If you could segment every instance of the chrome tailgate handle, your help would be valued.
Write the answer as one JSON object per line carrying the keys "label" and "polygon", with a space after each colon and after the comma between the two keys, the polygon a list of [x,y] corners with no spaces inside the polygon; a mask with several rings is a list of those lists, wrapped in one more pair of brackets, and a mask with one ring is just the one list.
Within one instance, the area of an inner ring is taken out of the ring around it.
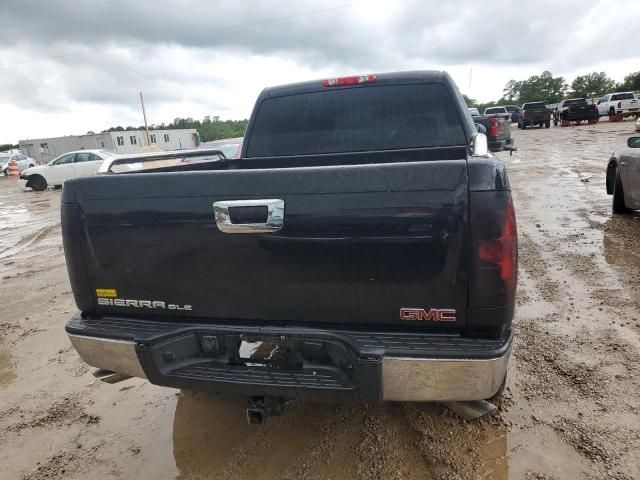
{"label": "chrome tailgate handle", "polygon": [[[265,233],[278,231],[282,228],[284,221],[284,200],[278,199],[259,199],[255,200],[246,200],[218,201],[213,203],[213,208],[217,226],[221,232],[230,233]],[[233,223],[229,211],[230,208],[239,208],[242,207],[267,207],[267,217],[265,223]]]}

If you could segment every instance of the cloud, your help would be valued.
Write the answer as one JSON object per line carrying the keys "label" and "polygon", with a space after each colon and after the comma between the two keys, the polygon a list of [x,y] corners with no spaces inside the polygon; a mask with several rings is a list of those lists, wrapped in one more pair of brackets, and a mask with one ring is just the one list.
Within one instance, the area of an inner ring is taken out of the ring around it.
{"label": "cloud", "polygon": [[[255,0],[245,2],[176,0],[172,2],[109,0],[6,0],[0,4],[0,104],[34,113],[33,118],[44,118],[56,111],[61,121],[49,130],[73,133],[95,123],[93,118],[78,117],[76,112],[100,108],[102,121],[122,124],[137,117],[137,94],[143,89],[150,110],[164,116],[155,121],[171,121],[173,116],[228,115],[238,118],[249,116],[254,97],[266,85],[347,73],[425,68],[449,69],[464,91],[484,100],[498,97],[505,82],[548,69],[568,77],[612,64],[617,76],[632,71],[640,56],[627,33],[619,27],[620,11],[628,24],[640,23],[640,6],[636,0],[622,0],[613,9],[607,1],[578,0],[522,2],[499,0],[489,2],[426,0],[313,1]],[[1,130],[5,135],[32,136],[40,134],[45,125],[13,124]],[[467,88],[469,68],[474,68],[472,89]]]}

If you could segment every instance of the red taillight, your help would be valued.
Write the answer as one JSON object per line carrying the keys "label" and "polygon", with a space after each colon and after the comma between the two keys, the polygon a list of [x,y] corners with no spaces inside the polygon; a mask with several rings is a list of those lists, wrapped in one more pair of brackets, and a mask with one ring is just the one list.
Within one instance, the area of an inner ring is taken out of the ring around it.
{"label": "red taillight", "polygon": [[331,79],[326,79],[321,81],[324,87],[342,86],[362,84],[365,83],[373,83],[376,79],[376,74],[370,74],[368,75],[354,76],[342,77]]}
{"label": "red taillight", "polygon": [[498,135],[498,117],[494,117],[490,119],[489,130],[489,135],[495,137],[499,136]]}
{"label": "red taillight", "polygon": [[504,214],[501,236],[499,238],[481,243],[478,248],[478,258],[484,262],[498,266],[500,270],[501,279],[506,283],[510,283],[515,280],[515,276],[517,271],[517,231],[514,207],[510,198]]}

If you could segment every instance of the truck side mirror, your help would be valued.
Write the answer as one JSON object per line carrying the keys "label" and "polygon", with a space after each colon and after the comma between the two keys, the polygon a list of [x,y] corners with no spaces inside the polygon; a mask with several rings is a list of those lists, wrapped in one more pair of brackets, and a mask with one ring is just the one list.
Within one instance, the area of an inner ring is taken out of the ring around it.
{"label": "truck side mirror", "polygon": [[486,135],[483,133],[478,132],[473,136],[471,146],[473,156],[488,156],[488,143]]}
{"label": "truck side mirror", "polygon": [[627,141],[627,144],[629,148],[640,148],[640,136],[635,136],[633,137],[629,137]]}

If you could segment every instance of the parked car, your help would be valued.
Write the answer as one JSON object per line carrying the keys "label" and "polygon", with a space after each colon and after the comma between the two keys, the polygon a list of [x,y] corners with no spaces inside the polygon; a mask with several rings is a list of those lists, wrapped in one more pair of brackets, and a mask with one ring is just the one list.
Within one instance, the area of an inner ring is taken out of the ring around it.
{"label": "parked car", "polygon": [[614,152],[611,157],[607,165],[606,184],[606,190],[608,195],[613,195],[612,209],[613,213],[626,213],[636,209],[640,209],[640,136],[634,136],[627,139],[627,148],[623,148]]}
{"label": "parked car", "polygon": [[113,152],[106,150],[79,150],[61,155],[45,165],[32,167],[23,171],[20,176],[20,186],[24,189],[30,188],[35,191],[41,191],[51,186],[60,186],[67,180],[79,177],[96,174],[103,160],[114,154]]}
{"label": "parked car", "polygon": [[582,98],[562,100],[558,105],[553,114],[554,116],[554,125],[558,125],[560,122],[563,126],[567,126],[572,122],[579,124],[583,121],[588,121],[589,124],[598,123],[599,117],[597,105],[588,104],[586,99]]}
{"label": "parked car", "polygon": [[491,107],[485,108],[483,115],[500,114],[504,114],[509,113],[505,107],[503,106],[497,106],[495,107]]}
{"label": "parked car", "polygon": [[511,114],[511,122],[514,123],[518,122],[521,110],[519,106],[513,105],[504,105],[505,109]]}
{"label": "parked car", "polygon": [[8,175],[9,161],[16,161],[19,172],[21,172],[28,168],[35,166],[36,164],[35,160],[22,154],[16,153],[11,154],[9,153],[0,153],[0,170],[4,175]]}
{"label": "parked car", "polygon": [[522,104],[521,113],[518,120],[518,128],[524,129],[528,126],[538,125],[541,129],[542,127],[549,128],[551,123],[550,116],[550,112],[544,102],[530,102]]}
{"label": "parked car", "polygon": [[517,242],[516,221],[506,170],[501,161],[487,151],[486,137],[475,129],[463,98],[449,75],[443,72],[405,72],[326,79],[265,89],[258,98],[248,124],[240,159],[186,164],[187,174],[170,171],[97,175],[68,181],[62,194],[62,235],[74,299],[80,311],[65,325],[72,344],[87,364],[108,372],[110,381],[136,375],[162,386],[216,392],[233,392],[249,396],[248,420],[256,424],[280,409],[282,399],[354,402],[471,400],[491,398],[504,382],[513,339],[512,321],[517,277]]}
{"label": "parked car", "polygon": [[621,92],[617,93],[613,93],[603,96],[597,103],[598,112],[600,116],[614,115],[619,114],[624,114],[637,111],[640,115],[640,103],[636,98],[633,92]]}
{"label": "parked car", "polygon": [[636,131],[639,132],[640,132],[640,117],[636,120],[635,127]]}
{"label": "parked car", "polygon": [[469,107],[468,109],[471,115],[474,116],[478,116],[480,115],[479,110],[475,107]]}
{"label": "parked car", "polygon": [[240,157],[241,147],[242,147],[243,137],[234,138],[222,139],[211,141],[201,143],[197,148],[206,148],[208,149],[212,148],[216,148],[222,151],[226,157],[232,159],[236,159]]}

